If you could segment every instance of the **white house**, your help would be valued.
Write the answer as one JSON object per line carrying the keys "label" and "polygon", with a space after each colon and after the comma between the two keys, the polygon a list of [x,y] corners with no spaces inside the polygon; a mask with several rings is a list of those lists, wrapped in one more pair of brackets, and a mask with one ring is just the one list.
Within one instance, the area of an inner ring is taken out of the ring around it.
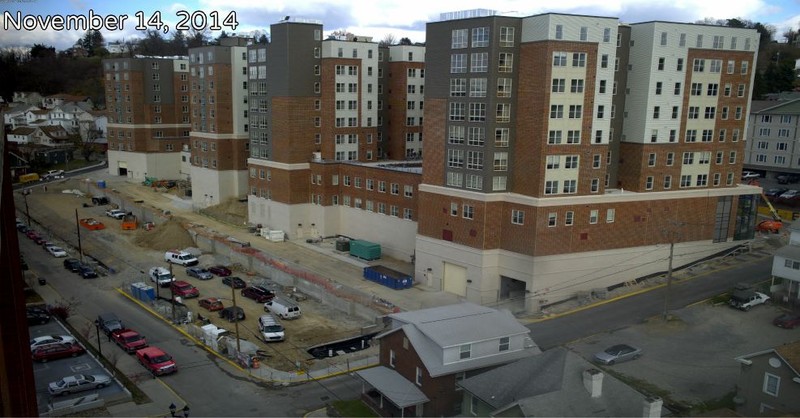
{"label": "white house", "polygon": [[783,301],[795,304],[800,303],[800,219],[791,223],[789,226],[790,235],[789,244],[776,251],[773,260],[772,273],[773,279],[778,278],[783,279],[781,284],[778,289],[773,289],[773,294],[778,297],[782,297]]}

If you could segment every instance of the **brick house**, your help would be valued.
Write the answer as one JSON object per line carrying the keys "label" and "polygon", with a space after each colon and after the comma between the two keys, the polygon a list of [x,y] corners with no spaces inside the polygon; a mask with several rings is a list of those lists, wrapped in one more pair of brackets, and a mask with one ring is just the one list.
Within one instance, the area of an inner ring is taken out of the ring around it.
{"label": "brick house", "polygon": [[364,381],[363,400],[383,416],[450,416],[459,414],[462,401],[462,391],[456,386],[459,381],[484,371],[541,352],[529,336],[530,330],[522,325],[507,311],[502,311],[467,302],[458,304],[388,315],[391,322],[389,330],[375,337],[380,343],[380,366],[356,372]]}
{"label": "brick house", "polygon": [[735,359],[741,363],[741,370],[737,385],[737,395],[734,400],[737,404],[736,412],[745,416],[796,416],[800,411],[800,340],[796,342],[741,356]]}

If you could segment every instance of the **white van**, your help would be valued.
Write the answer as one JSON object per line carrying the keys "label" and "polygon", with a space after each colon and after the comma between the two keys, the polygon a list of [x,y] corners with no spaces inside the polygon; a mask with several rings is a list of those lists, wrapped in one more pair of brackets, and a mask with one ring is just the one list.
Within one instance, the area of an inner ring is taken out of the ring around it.
{"label": "white van", "polygon": [[276,297],[264,304],[264,310],[275,314],[284,319],[295,319],[301,317],[301,311],[299,306],[295,303],[289,300],[280,297]]}
{"label": "white van", "polygon": [[260,317],[258,321],[258,328],[266,342],[277,342],[285,340],[285,334],[283,326],[280,323],[277,318],[270,314],[265,314]]}
{"label": "white van", "polygon": [[184,251],[172,250],[165,252],[165,261],[185,266],[193,266],[198,264],[198,259],[189,253]]}

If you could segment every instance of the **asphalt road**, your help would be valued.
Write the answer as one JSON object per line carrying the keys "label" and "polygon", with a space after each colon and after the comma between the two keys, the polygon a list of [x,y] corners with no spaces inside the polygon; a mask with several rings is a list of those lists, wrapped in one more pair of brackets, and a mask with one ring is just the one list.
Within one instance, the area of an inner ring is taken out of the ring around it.
{"label": "asphalt road", "polygon": [[[115,312],[127,326],[144,334],[150,345],[159,347],[172,355],[179,367],[179,373],[161,377],[162,381],[191,407],[192,416],[301,416],[310,411],[323,407],[327,401],[334,399],[355,399],[360,395],[361,385],[357,378],[347,375],[321,382],[316,382],[294,387],[277,388],[249,378],[220,359],[194,344],[166,323],[152,316],[113,290],[105,283],[109,278],[84,280],[62,268],[62,258],[55,259],[22,234],[18,234],[22,251],[31,268],[42,277],[46,277],[49,285],[56,289],[64,300],[77,300],[76,313],[90,320],[105,312]],[[120,367],[125,363],[130,364],[132,357],[108,341],[103,334],[101,338],[101,348],[104,356]],[[135,364],[132,372],[125,372],[134,381],[153,378],[140,365]],[[95,329],[85,331],[89,337],[96,338]]]}
{"label": "asphalt road", "polygon": [[[592,335],[623,328],[640,323],[648,318],[663,314],[665,295],[668,289],[664,287],[659,289],[642,293],[599,306],[528,325],[533,339],[543,350],[565,344]],[[691,279],[673,283],[669,291],[670,310],[681,308],[729,291],[735,284],[740,282],[755,283],[768,279],[771,274],[772,258],[745,254],[731,260],[730,265],[710,271],[700,272]]]}

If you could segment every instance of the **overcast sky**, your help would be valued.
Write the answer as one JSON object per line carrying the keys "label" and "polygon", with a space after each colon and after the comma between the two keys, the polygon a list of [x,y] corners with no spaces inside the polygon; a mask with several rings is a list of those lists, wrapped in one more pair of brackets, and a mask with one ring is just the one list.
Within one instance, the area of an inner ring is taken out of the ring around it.
{"label": "overcast sky", "polygon": [[[379,41],[389,34],[398,39],[408,37],[413,42],[425,42],[425,23],[438,20],[441,12],[481,8],[495,10],[502,14],[522,17],[542,13],[552,12],[617,17],[624,23],[632,23],[656,20],[691,23],[707,18],[717,19],[740,18],[771,25],[777,29],[775,40],[784,41],[781,35],[788,29],[797,30],[800,25],[800,0],[562,0],[545,5],[542,0],[494,0],[490,1],[458,0],[421,1],[417,0],[191,0],[171,3],[166,1],[143,0],[131,1],[79,0],[0,0],[0,12],[11,12],[16,21],[17,11],[24,15],[37,15],[44,22],[55,17],[75,14],[88,16],[90,10],[99,15],[129,15],[122,28],[101,31],[107,41],[131,39],[142,35],[134,27],[137,23],[136,13],[141,12],[147,18],[160,11],[162,21],[170,28],[166,37],[170,37],[180,18],[181,11],[194,12],[198,25],[212,12],[217,12],[220,22],[233,11],[239,26],[235,30],[223,26],[227,33],[268,32],[270,25],[281,20],[286,16],[322,21],[326,33],[341,29],[363,36],[372,36],[374,41]],[[83,35],[83,31],[49,30],[16,30],[8,26],[4,13],[0,18],[0,47],[17,46],[31,46],[36,43],[54,46],[58,49],[69,48]]]}

